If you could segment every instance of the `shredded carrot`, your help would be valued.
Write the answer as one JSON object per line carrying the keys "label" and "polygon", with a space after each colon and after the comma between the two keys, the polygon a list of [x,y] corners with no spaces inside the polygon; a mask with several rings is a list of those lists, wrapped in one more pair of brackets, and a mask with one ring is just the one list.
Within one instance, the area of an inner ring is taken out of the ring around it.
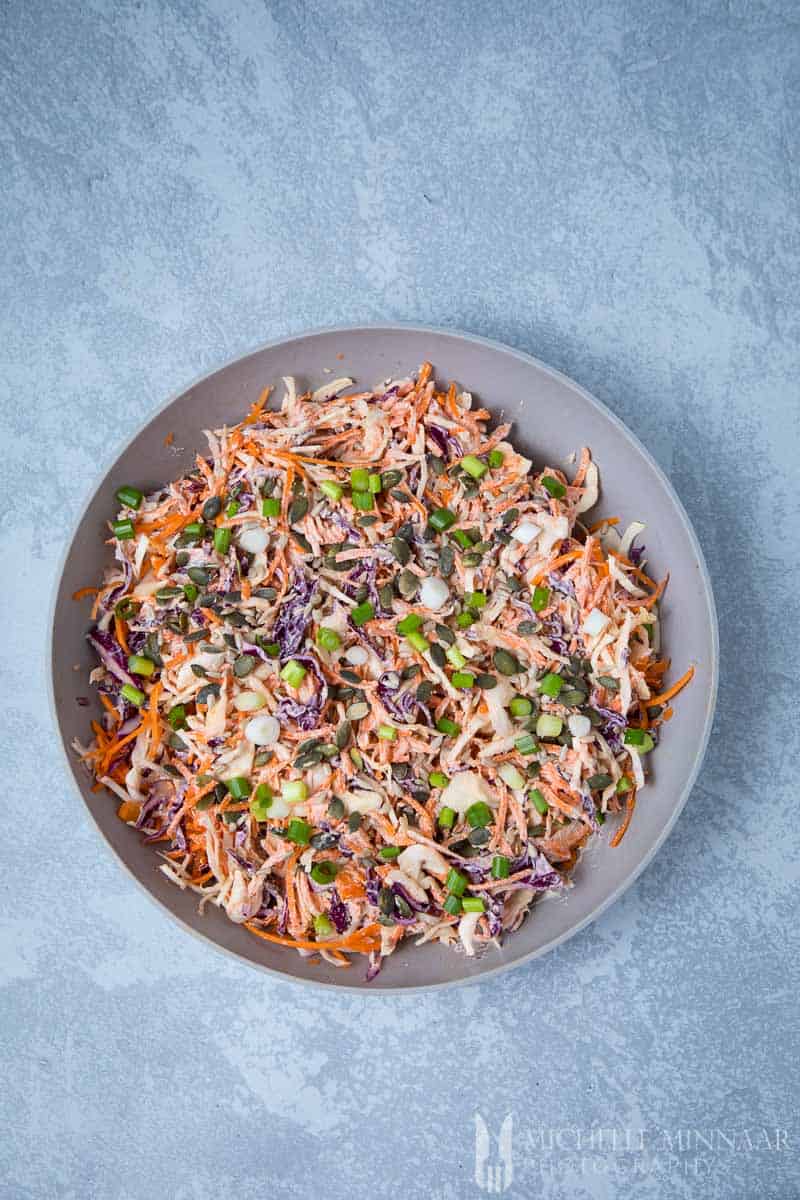
{"label": "shredded carrot", "polygon": [[169,432],[164,439],[164,446],[168,447],[171,446],[174,442],[175,437],[174,432]]}
{"label": "shredded carrot", "polygon": [[648,708],[663,704],[670,700],[682,690],[693,678],[695,671],[694,666],[690,666],[684,674],[678,681],[665,691],[659,695],[653,697],[646,702]]}
{"label": "shredded carrot", "polygon": [[381,949],[380,927],[377,923],[363,927],[344,937],[319,941],[307,939],[285,937],[260,929],[248,920],[244,925],[250,932],[263,939],[278,944],[307,950],[339,950],[367,954]]}
{"label": "shredded carrot", "polygon": [[634,812],[636,801],[636,789],[631,789],[627,796],[626,809],[626,814],[621,824],[613,836],[610,841],[610,845],[613,849],[620,844],[628,829]]}
{"label": "shredded carrot", "polygon": [[72,598],[74,601],[78,601],[90,595],[97,596],[99,592],[99,589],[87,586],[79,589],[72,594]]}

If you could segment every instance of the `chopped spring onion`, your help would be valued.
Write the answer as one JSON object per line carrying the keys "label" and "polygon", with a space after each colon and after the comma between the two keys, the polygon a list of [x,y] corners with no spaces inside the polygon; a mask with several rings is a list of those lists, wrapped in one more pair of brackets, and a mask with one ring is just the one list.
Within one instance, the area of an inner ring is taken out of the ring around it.
{"label": "chopped spring onion", "polygon": [[475,623],[475,617],[470,613],[465,611],[458,614],[456,618],[456,625],[460,628],[467,628]]}
{"label": "chopped spring onion", "polygon": [[455,810],[448,806],[444,806],[441,810],[438,816],[438,823],[443,829],[452,828],[455,822],[456,816]]}
{"label": "chopped spring onion", "polygon": [[303,803],[308,797],[308,787],[304,780],[284,781],[281,787],[281,793],[283,800],[287,803]]}
{"label": "chopped spring onion", "polygon": [[382,489],[382,482],[381,475],[377,473],[370,473],[368,477],[368,491],[375,495],[380,493]]}
{"label": "chopped spring onion", "polygon": [[561,718],[552,714],[541,714],[537,720],[536,729],[536,734],[541,738],[557,738],[561,733],[563,726],[563,722]]}
{"label": "chopped spring onion", "polygon": [[167,715],[167,720],[173,730],[178,730],[186,727],[187,723],[186,718],[186,713],[184,705],[175,705],[169,711]]}
{"label": "chopped spring onion", "polygon": [[529,545],[537,538],[541,531],[540,527],[530,520],[523,520],[516,526],[511,535],[513,539],[524,545]]}
{"label": "chopped spring onion", "polygon": [[536,613],[543,611],[548,606],[550,595],[550,590],[542,586],[536,586],[533,592],[531,606]]}
{"label": "chopped spring onion", "polygon": [[354,624],[360,627],[370,620],[375,616],[375,609],[371,602],[366,601],[355,606],[351,612],[350,616]]}
{"label": "chopped spring onion", "polygon": [[353,506],[360,511],[370,511],[373,507],[373,496],[371,492],[367,491],[353,491],[351,495]]}
{"label": "chopped spring onion", "polygon": [[341,498],[343,494],[343,486],[334,480],[325,479],[321,481],[319,485],[320,489],[327,498],[334,502],[338,502]]}
{"label": "chopped spring onion", "polygon": [[474,686],[475,682],[475,677],[471,672],[455,671],[451,678],[451,682],[454,687],[461,689],[468,689]]}
{"label": "chopped spring onion", "polygon": [[229,528],[217,527],[214,532],[214,536],[213,541],[215,550],[222,556],[227,554],[230,546],[231,538],[231,531]]}
{"label": "chopped spring onion", "polygon": [[509,710],[512,715],[516,717],[521,717],[530,715],[533,710],[533,706],[531,702],[528,698],[520,696],[516,696],[511,701],[509,705]]}
{"label": "chopped spring onion", "polygon": [[369,471],[363,468],[356,468],[351,470],[350,479],[352,491],[357,491],[364,492],[369,490]]}
{"label": "chopped spring onion", "polygon": [[485,827],[491,824],[493,820],[493,814],[491,809],[484,801],[477,801],[467,809],[465,815],[468,822],[473,828]]}
{"label": "chopped spring onion", "polygon": [[625,731],[623,739],[625,745],[631,746],[640,753],[646,753],[650,751],[654,748],[654,741],[651,735],[643,729],[634,728],[630,728]]}
{"label": "chopped spring onion", "polygon": [[462,668],[466,665],[467,660],[456,645],[450,645],[445,653],[447,659],[453,667],[458,669]]}
{"label": "chopped spring onion", "polygon": [[473,543],[466,531],[462,529],[454,529],[450,535],[463,550],[467,550],[471,549]]}
{"label": "chopped spring onion", "polygon": [[135,536],[135,529],[132,521],[128,518],[114,522],[112,527],[114,535],[118,540],[132,540]]}
{"label": "chopped spring onion", "polygon": [[460,725],[446,717],[439,717],[436,722],[436,727],[438,731],[449,736],[455,737],[460,733],[461,729]]}
{"label": "chopped spring onion", "polygon": [[129,684],[124,684],[121,689],[121,695],[132,704],[137,707],[141,707],[144,703],[146,698],[145,693],[139,689]]}
{"label": "chopped spring onion", "polygon": [[485,906],[483,898],[470,896],[464,898],[462,902],[463,911],[481,913],[485,912]]}
{"label": "chopped spring onion", "polygon": [[[335,932],[334,926],[328,916],[324,914],[319,914],[315,916],[313,921],[314,929],[318,939],[323,939],[331,937]],[[299,844],[308,844],[297,837],[292,837],[287,831],[287,837]],[[302,822],[290,822],[290,830],[292,824],[305,824]]]}
{"label": "chopped spring onion", "polygon": [[128,669],[133,673],[142,676],[151,676],[155,670],[155,663],[150,659],[142,655],[134,654],[128,657]]}
{"label": "chopped spring onion", "polygon": [[237,800],[245,799],[250,793],[250,781],[246,777],[240,776],[236,776],[224,782],[228,791],[233,798]]}
{"label": "chopped spring onion", "polygon": [[280,671],[280,676],[287,684],[295,689],[299,687],[307,672],[305,667],[298,660],[290,659]]}
{"label": "chopped spring onion", "polygon": [[538,753],[539,747],[532,734],[528,733],[515,740],[515,748],[523,755]]}
{"label": "chopped spring onion", "polygon": [[449,893],[459,897],[463,895],[468,885],[469,881],[466,876],[454,868],[450,868],[446,880],[446,887]]}
{"label": "chopped spring onion", "polygon": [[631,790],[632,786],[631,780],[624,774],[617,782],[615,790],[617,794],[624,794]]}
{"label": "chopped spring onion", "polygon": [[510,871],[510,862],[509,858],[503,855],[497,855],[493,857],[491,867],[491,874],[493,879],[499,879],[508,878]]}
{"label": "chopped spring onion", "polygon": [[384,861],[391,861],[397,858],[402,853],[402,847],[398,846],[383,846],[378,852],[378,857]]}
{"label": "chopped spring onion", "polygon": [[465,602],[468,607],[474,609],[480,609],[486,606],[487,602],[487,596],[485,592],[481,591],[474,591],[465,595]]}
{"label": "chopped spring onion", "polygon": [[500,765],[498,772],[501,779],[512,789],[520,789],[524,787],[525,783],[525,779],[516,767],[511,762],[505,762]]}
{"label": "chopped spring onion", "polygon": [[454,525],[457,519],[456,515],[450,510],[444,507],[436,509],[430,514],[429,521],[430,525],[438,532],[444,532]]}
{"label": "chopped spring onion", "polygon": [[377,729],[377,736],[383,740],[392,741],[396,741],[398,732],[395,727],[388,724],[380,724]]}
{"label": "chopped spring onion", "polygon": [[548,805],[543,793],[537,788],[533,788],[528,794],[528,799],[542,816],[548,814]]}
{"label": "chopped spring onion", "polygon": [[504,455],[500,450],[494,449],[489,452],[488,459],[489,468],[498,469],[503,465],[504,459]]}
{"label": "chopped spring onion", "polygon": [[447,583],[439,577],[432,576],[424,579],[421,585],[419,597],[420,603],[425,607],[433,611],[440,609],[449,600],[450,592]]}
{"label": "chopped spring onion", "polygon": [[572,736],[577,738],[587,736],[590,734],[592,726],[589,717],[579,714],[573,714],[568,717],[568,727]]}
{"label": "chopped spring onion", "polygon": [[450,915],[457,915],[461,913],[462,909],[462,902],[460,898],[453,894],[449,894],[443,904],[443,910]]}
{"label": "chopped spring onion", "polygon": [[341,645],[341,636],[333,629],[322,626],[318,628],[315,639],[318,646],[325,651],[332,652],[336,651]]}
{"label": "chopped spring onion", "polygon": [[405,636],[413,632],[421,627],[423,623],[423,618],[418,613],[410,612],[397,623],[396,628],[398,633]]}
{"label": "chopped spring onion", "polygon": [[420,653],[423,653],[430,648],[430,642],[420,632],[415,630],[407,635],[407,641],[412,647]]}
{"label": "chopped spring onion", "polygon": [[116,493],[116,497],[120,504],[138,511],[143,499],[143,493],[130,485],[126,485],[119,488]]}
{"label": "chopped spring onion", "polygon": [[428,780],[431,787],[443,788],[446,787],[449,781],[448,776],[441,772],[436,771],[429,773]]}
{"label": "chopped spring onion", "polygon": [[260,783],[250,799],[250,811],[256,820],[263,821],[268,820],[268,811],[272,804],[274,799],[273,792],[267,783]]}
{"label": "chopped spring onion", "polygon": [[564,685],[564,680],[560,675],[553,673],[548,673],[541,678],[538,683],[539,690],[545,695],[551,698],[556,698]]}
{"label": "chopped spring onion", "polygon": [[460,467],[470,475],[474,479],[479,480],[487,473],[488,465],[472,454],[466,454],[460,461]]}
{"label": "chopped spring onion", "polygon": [[541,483],[545,489],[553,498],[560,499],[566,495],[566,487],[558,480],[551,476],[542,476]]}
{"label": "chopped spring onion", "polygon": [[281,507],[280,502],[277,498],[271,497],[267,497],[262,502],[262,515],[266,518],[275,518],[279,516]]}
{"label": "chopped spring onion", "polygon": [[313,865],[310,872],[310,876],[314,882],[321,886],[325,886],[329,885],[335,880],[337,873],[337,868],[335,864],[329,860],[324,860]]}

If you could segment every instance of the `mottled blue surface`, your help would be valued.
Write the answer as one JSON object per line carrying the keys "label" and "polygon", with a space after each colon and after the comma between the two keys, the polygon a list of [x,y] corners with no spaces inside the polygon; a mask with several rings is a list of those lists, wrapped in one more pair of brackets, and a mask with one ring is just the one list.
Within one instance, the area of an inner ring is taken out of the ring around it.
{"label": "mottled blue surface", "polygon": [[[476,1109],[494,1132],[513,1111],[513,1197],[794,1197],[800,1195],[797,715],[798,362],[800,11],[791,1],[540,3],[310,3],[4,0],[0,7],[0,385],[3,407],[2,558],[11,586],[0,653],[6,710],[0,959],[3,1083],[0,1107],[0,1195],[14,1199],[202,1200],[214,1196],[460,1199],[484,1194],[473,1181]],[[311,326],[395,319],[466,328],[531,351],[575,377],[627,420],[673,479],[699,531],[715,583],[723,639],[720,706],[708,760],[681,821],[656,861],[611,912],[547,958],[485,985],[427,997],[342,999],[272,982],[211,952],[176,929],[119,870],[82,816],[49,724],[45,686],[46,606],[66,534],[100,467],[157,404],[196,375],[262,341]]]}

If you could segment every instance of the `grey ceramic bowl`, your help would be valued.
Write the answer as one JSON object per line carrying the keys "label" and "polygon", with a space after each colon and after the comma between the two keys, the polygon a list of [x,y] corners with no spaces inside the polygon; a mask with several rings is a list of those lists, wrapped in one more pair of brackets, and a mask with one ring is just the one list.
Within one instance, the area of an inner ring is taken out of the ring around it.
{"label": "grey ceramic bowl", "polygon": [[[717,628],[710,582],[698,541],[670,483],[647,452],[613,414],[572,381],[529,356],[478,337],[417,327],[364,327],[318,331],[272,343],[198,381],[156,413],[122,451],[102,479],[81,516],[65,558],[52,614],[52,698],[69,767],[93,821],[120,861],[153,898],[183,926],[244,961],[281,976],[319,985],[382,991],[446,986],[482,978],[544,953],[587,924],[620,895],[652,858],[676,821],[699,770],[712,723],[717,683]],[[671,579],[662,611],[664,642],[680,672],[693,663],[696,678],[681,696],[652,764],[653,781],[641,795],[632,825],[618,849],[608,847],[610,822],[577,867],[568,897],[540,902],[516,935],[475,961],[441,947],[401,945],[375,980],[367,985],[362,958],[347,971],[312,963],[289,950],[260,941],[212,907],[200,916],[196,896],[171,884],[157,868],[160,860],[136,833],[116,818],[116,801],[104,792],[92,793],[90,779],[69,749],[73,737],[85,739],[94,709],[78,706],[77,696],[90,694],[85,675],[94,663],[86,642],[87,606],[71,601],[73,591],[100,578],[107,559],[104,523],[115,510],[114,490],[126,482],[145,488],[175,477],[205,444],[201,430],[239,421],[264,386],[279,383],[281,375],[295,375],[304,387],[325,381],[324,368],[352,376],[363,387],[412,371],[427,358],[441,379],[456,379],[498,417],[513,420],[515,442],[536,462],[559,463],[587,444],[600,467],[602,492],[596,512],[646,521],[648,561],[656,578],[669,568]],[[172,447],[165,446],[166,435],[175,434]]]}

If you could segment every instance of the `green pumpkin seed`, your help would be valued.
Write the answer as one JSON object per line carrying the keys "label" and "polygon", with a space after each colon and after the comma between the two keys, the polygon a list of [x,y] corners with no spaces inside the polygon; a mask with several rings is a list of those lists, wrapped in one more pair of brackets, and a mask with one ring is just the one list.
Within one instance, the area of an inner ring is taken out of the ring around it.
{"label": "green pumpkin seed", "polygon": [[417,687],[415,693],[416,699],[421,703],[427,703],[430,699],[434,690],[434,686],[432,682],[428,680],[423,680]]}
{"label": "green pumpkin seed", "polygon": [[420,668],[418,664],[411,664],[403,669],[400,676],[402,681],[406,682],[416,677],[420,672]]}
{"label": "green pumpkin seed", "polygon": [[430,474],[437,478],[442,476],[445,473],[446,465],[442,458],[430,454],[426,459],[428,468]]}
{"label": "green pumpkin seed", "polygon": [[187,574],[190,580],[199,586],[203,587],[207,587],[210,581],[210,576],[208,572],[200,566],[188,567]]}
{"label": "green pumpkin seed", "polygon": [[493,660],[495,668],[501,673],[507,676],[512,676],[521,672],[523,669],[517,659],[505,649],[499,648],[494,651]]}
{"label": "green pumpkin seed", "polygon": [[479,566],[482,560],[482,554],[474,551],[470,551],[463,556],[463,562],[465,566],[471,568]]}
{"label": "green pumpkin seed", "polygon": [[598,677],[598,683],[611,692],[617,692],[619,689],[619,682],[615,679],[609,676],[604,675]]}
{"label": "green pumpkin seed", "polygon": [[216,684],[209,684],[199,690],[196,697],[197,703],[203,704],[207,704],[219,697],[220,693],[220,687]]}
{"label": "green pumpkin seed", "polygon": [[213,792],[204,796],[198,801],[194,807],[196,811],[206,811],[212,807],[217,801]]}
{"label": "green pumpkin seed", "polygon": [[454,645],[456,640],[455,634],[453,632],[448,626],[437,623],[435,626],[435,630],[437,635],[444,644],[448,646]]}
{"label": "green pumpkin seed", "polygon": [[173,733],[169,736],[168,743],[172,749],[184,751],[188,748],[186,743],[179,737],[177,733]]}
{"label": "green pumpkin seed", "polygon": [[501,523],[503,526],[507,526],[519,518],[519,512],[518,508],[512,507],[504,512],[501,517]]}
{"label": "green pumpkin seed", "polygon": [[355,672],[344,667],[340,672],[342,677],[349,682],[358,685],[361,681],[361,677]]}
{"label": "green pumpkin seed", "polygon": [[391,584],[385,584],[378,588],[378,597],[382,608],[389,611],[392,611],[394,595],[393,594],[393,589]]}
{"label": "green pumpkin seed", "polygon": [[219,514],[222,508],[222,503],[219,497],[212,495],[204,504],[202,510],[202,516],[204,521],[209,522],[213,521]]}
{"label": "green pumpkin seed", "polygon": [[357,721],[367,716],[369,712],[369,705],[365,702],[359,701],[349,706],[346,710],[346,717],[351,721]]}
{"label": "green pumpkin seed", "polygon": [[233,665],[234,675],[238,678],[243,678],[250,674],[254,669],[257,662],[252,655],[243,654],[236,658]]}
{"label": "green pumpkin seed", "polygon": [[493,675],[480,673],[475,678],[475,684],[482,690],[490,690],[497,686],[497,678]]}
{"label": "green pumpkin seed", "polygon": [[520,635],[527,636],[535,634],[540,627],[537,622],[529,620],[523,620],[518,627],[518,631]]}
{"label": "green pumpkin seed", "polygon": [[346,747],[351,737],[352,729],[350,722],[345,719],[337,728],[335,736],[335,745],[340,750]]}
{"label": "green pumpkin seed", "polygon": [[444,578],[449,578],[454,570],[455,560],[455,555],[452,546],[448,545],[444,545],[440,550],[439,555],[439,566],[440,572]]}
{"label": "green pumpkin seed", "polygon": [[358,812],[352,812],[348,819],[348,828],[350,832],[355,832],[360,829],[362,822],[362,814]]}
{"label": "green pumpkin seed", "polygon": [[374,515],[368,515],[359,517],[356,523],[359,527],[367,528],[377,523],[378,517]]}
{"label": "green pumpkin seed", "polygon": [[409,762],[396,762],[391,764],[391,774],[393,779],[397,781],[402,781],[408,778],[411,770]]}
{"label": "green pumpkin seed", "polygon": [[408,570],[403,570],[398,577],[397,585],[401,595],[404,599],[409,600],[415,596],[419,588],[420,582],[417,576],[412,572]]}
{"label": "green pumpkin seed", "polygon": [[378,906],[382,914],[389,916],[394,911],[395,905],[395,896],[389,887],[381,887],[378,899]]}
{"label": "green pumpkin seed", "polygon": [[196,663],[191,663],[191,669],[195,676],[199,678],[208,678],[208,673],[205,668],[201,665]]}
{"label": "green pumpkin seed", "polygon": [[444,651],[438,643],[431,644],[429,652],[431,660],[438,668],[443,669],[446,662],[446,656]]}
{"label": "green pumpkin seed", "polygon": [[253,590],[251,594],[255,597],[267,600],[274,600],[277,595],[276,589],[272,587],[261,587]]}
{"label": "green pumpkin seed", "polygon": [[399,563],[404,566],[410,561],[411,555],[411,549],[407,542],[399,536],[396,536],[391,539],[390,547],[392,554]]}
{"label": "green pumpkin seed", "polygon": [[476,828],[469,833],[468,838],[471,845],[477,847],[485,845],[490,841],[491,835],[488,829],[482,828]]}
{"label": "green pumpkin seed", "polygon": [[591,790],[603,789],[609,786],[613,781],[611,776],[606,773],[601,773],[593,775],[587,779],[587,785]]}
{"label": "green pumpkin seed", "polygon": [[274,756],[273,752],[269,750],[261,750],[254,756],[254,767],[261,767],[269,764],[272,760]]}
{"label": "green pumpkin seed", "polygon": [[306,537],[300,531],[293,529],[291,531],[291,535],[297,544],[307,553],[313,553],[311,545]]}
{"label": "green pumpkin seed", "polygon": [[328,816],[333,820],[341,820],[345,812],[344,802],[338,797],[333,797],[329,804],[327,812]]}
{"label": "green pumpkin seed", "polygon": [[168,587],[161,588],[155,593],[155,597],[158,603],[164,604],[182,594],[182,589],[180,588],[170,586]]}
{"label": "green pumpkin seed", "polygon": [[184,567],[188,563],[190,556],[188,552],[184,550],[180,550],[175,557],[175,563],[176,567],[180,568]]}
{"label": "green pumpkin seed", "polygon": [[569,689],[559,694],[559,701],[567,706],[577,706],[583,704],[587,698],[587,694],[584,690],[576,689]]}

